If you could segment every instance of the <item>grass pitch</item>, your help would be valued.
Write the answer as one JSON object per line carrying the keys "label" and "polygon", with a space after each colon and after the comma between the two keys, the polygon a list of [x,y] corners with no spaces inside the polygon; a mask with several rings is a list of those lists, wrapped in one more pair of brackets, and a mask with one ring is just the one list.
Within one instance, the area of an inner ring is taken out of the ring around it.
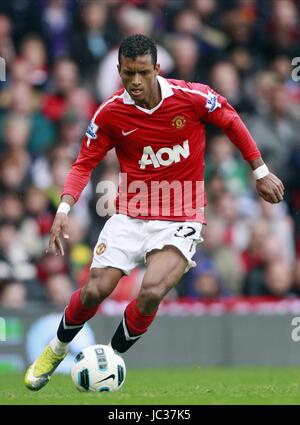
{"label": "grass pitch", "polygon": [[25,388],[22,374],[0,374],[0,404],[5,405],[19,404],[24,405],[72,405],[104,405],[145,405],[149,404],[166,405],[232,405],[245,404],[249,405],[300,404],[300,368],[280,367],[269,368],[259,367],[236,368],[226,367],[192,367],[190,368],[168,368],[148,370],[142,369],[128,369],[126,381],[122,389],[115,393],[81,393],[74,387],[70,376],[54,374],[49,384],[38,392],[32,392]]}

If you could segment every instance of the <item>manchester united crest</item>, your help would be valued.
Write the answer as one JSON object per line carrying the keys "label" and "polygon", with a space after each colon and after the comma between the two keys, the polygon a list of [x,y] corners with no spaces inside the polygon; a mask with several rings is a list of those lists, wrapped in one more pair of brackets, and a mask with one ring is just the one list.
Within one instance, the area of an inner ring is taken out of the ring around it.
{"label": "manchester united crest", "polygon": [[175,116],[172,120],[172,127],[173,125],[176,129],[180,129],[184,127],[186,123],[186,120],[184,116],[182,115],[177,115],[179,116]]}
{"label": "manchester united crest", "polygon": [[99,255],[103,254],[106,249],[106,245],[104,243],[101,243],[97,246],[96,250],[96,254]]}

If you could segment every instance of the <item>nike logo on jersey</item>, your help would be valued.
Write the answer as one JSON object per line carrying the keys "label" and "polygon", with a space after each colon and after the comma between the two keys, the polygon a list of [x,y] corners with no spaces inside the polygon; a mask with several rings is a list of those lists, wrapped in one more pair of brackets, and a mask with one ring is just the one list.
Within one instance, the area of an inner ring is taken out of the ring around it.
{"label": "nike logo on jersey", "polygon": [[122,130],[122,134],[123,136],[127,136],[132,133],[136,131],[138,129],[136,128],[130,131],[124,132],[126,131]]}
{"label": "nike logo on jersey", "polygon": [[152,165],[156,168],[163,166],[168,166],[175,162],[176,163],[180,162],[182,158],[187,158],[190,154],[189,145],[189,141],[185,140],[182,146],[178,144],[172,147],[166,147],[160,148],[155,154],[151,146],[144,147],[142,157],[139,161],[140,167],[141,169],[145,169],[147,165]]}
{"label": "nike logo on jersey", "polygon": [[107,380],[111,378],[114,379],[115,379],[115,374],[112,374],[107,377],[103,379],[96,382],[96,383],[100,383]]}

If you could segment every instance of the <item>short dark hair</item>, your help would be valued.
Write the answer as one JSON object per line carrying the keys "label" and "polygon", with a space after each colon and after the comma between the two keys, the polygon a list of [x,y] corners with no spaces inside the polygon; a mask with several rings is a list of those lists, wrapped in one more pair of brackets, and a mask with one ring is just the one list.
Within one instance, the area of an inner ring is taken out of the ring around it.
{"label": "short dark hair", "polygon": [[142,56],[148,54],[150,54],[152,58],[152,62],[155,67],[157,60],[157,48],[153,40],[146,36],[142,34],[136,34],[126,37],[121,43],[119,49],[118,55],[119,65],[121,64],[121,56],[127,57],[133,59],[134,59],[138,56]]}

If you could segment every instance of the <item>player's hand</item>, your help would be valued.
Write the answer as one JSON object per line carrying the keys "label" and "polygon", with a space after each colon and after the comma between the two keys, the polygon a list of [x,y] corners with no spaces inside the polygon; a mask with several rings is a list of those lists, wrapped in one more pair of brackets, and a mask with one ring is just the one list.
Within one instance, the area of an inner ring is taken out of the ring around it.
{"label": "player's hand", "polygon": [[283,184],[280,179],[270,172],[268,175],[256,181],[256,188],[259,195],[266,201],[273,204],[281,202],[283,200],[284,192],[284,188]]}
{"label": "player's hand", "polygon": [[48,253],[52,251],[54,246],[56,255],[59,255],[64,256],[64,251],[62,243],[60,239],[61,234],[65,240],[69,238],[68,225],[68,215],[64,213],[57,213],[54,220],[50,233],[50,237],[47,250],[46,249],[46,253]]}

